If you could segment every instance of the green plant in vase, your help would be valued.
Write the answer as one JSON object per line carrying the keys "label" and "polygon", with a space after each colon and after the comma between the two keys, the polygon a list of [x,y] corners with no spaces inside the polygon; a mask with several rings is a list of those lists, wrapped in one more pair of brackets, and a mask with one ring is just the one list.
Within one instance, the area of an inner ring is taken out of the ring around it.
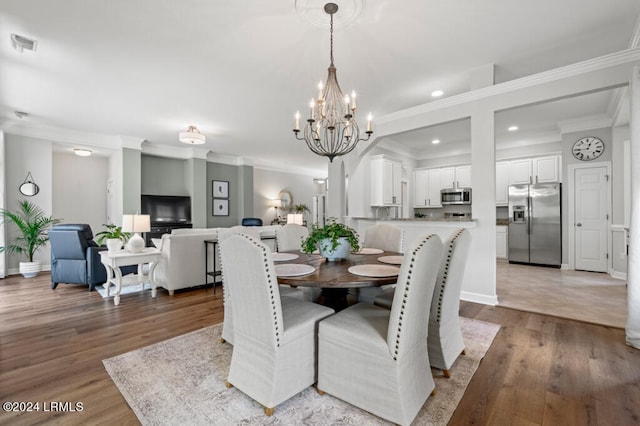
{"label": "green plant in vase", "polygon": [[313,225],[312,229],[307,238],[302,245],[302,251],[306,253],[311,253],[318,249],[321,255],[329,260],[343,259],[347,257],[350,251],[358,251],[360,248],[357,232],[351,228],[341,223],[338,223],[335,218],[329,218],[324,226]]}
{"label": "green plant in vase", "polygon": [[120,249],[123,245],[129,239],[131,234],[127,232],[123,232],[122,227],[114,224],[102,224],[106,229],[94,235],[97,237],[96,242],[100,245],[106,242],[107,247],[109,251],[116,251]]}
{"label": "green plant in vase", "polygon": [[34,203],[24,200],[18,203],[18,209],[15,213],[5,209],[0,209],[0,216],[2,219],[2,223],[13,223],[20,230],[20,235],[14,239],[13,243],[5,246],[0,247],[0,252],[6,252],[24,255],[28,261],[19,263],[20,271],[25,277],[33,277],[37,275],[41,268],[40,261],[34,259],[34,254],[48,242],[47,229],[61,221],[45,215],[43,210]]}

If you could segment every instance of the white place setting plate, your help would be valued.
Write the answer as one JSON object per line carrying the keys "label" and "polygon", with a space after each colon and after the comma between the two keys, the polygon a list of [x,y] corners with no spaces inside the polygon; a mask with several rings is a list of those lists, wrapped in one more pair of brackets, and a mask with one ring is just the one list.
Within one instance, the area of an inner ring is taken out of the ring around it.
{"label": "white place setting plate", "polygon": [[287,261],[295,259],[299,257],[299,255],[294,253],[285,253],[273,252],[272,255],[272,259],[275,261]]}
{"label": "white place setting plate", "polygon": [[307,275],[315,271],[315,269],[313,266],[305,264],[276,264],[275,267],[276,275],[282,277],[287,277]]}
{"label": "white place setting plate", "polygon": [[387,277],[396,276],[399,274],[400,268],[396,266],[375,264],[364,264],[362,265],[357,265],[349,267],[348,270],[351,273],[355,275],[369,277]]}
{"label": "white place setting plate", "polygon": [[366,255],[371,254],[380,254],[384,252],[383,250],[375,248],[362,248],[355,254],[362,254]]}
{"label": "white place setting plate", "polygon": [[394,255],[390,256],[382,256],[378,258],[378,262],[379,261],[383,263],[395,265],[401,265],[404,257],[401,255]]}

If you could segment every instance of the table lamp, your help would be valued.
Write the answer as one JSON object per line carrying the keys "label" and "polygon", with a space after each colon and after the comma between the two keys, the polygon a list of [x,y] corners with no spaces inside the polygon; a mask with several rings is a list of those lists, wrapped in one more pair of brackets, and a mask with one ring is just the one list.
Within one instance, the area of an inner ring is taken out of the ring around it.
{"label": "table lamp", "polygon": [[129,240],[126,245],[127,250],[132,253],[139,253],[145,248],[145,240],[138,234],[141,232],[150,232],[150,215],[142,215],[136,214],[134,215],[123,215],[122,232],[133,232],[134,234]]}
{"label": "table lamp", "polygon": [[278,207],[282,207],[282,200],[280,199],[272,199],[268,201],[268,205],[275,208],[275,216],[274,221],[277,221],[278,219]]}

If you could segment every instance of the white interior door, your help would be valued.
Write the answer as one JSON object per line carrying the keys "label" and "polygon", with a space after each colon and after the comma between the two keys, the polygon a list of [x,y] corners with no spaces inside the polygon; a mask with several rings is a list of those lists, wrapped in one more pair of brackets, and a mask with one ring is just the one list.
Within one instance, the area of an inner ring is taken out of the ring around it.
{"label": "white interior door", "polygon": [[575,249],[575,269],[599,272],[607,272],[608,229],[609,213],[608,175],[606,165],[587,168],[575,168],[575,175],[574,198],[575,202],[574,215]]}

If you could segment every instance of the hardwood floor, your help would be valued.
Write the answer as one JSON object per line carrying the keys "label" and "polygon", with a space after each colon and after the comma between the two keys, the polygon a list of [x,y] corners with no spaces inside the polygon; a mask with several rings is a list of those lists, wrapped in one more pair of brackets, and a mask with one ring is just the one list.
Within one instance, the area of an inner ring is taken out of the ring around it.
{"label": "hardwood floor", "polygon": [[[148,292],[122,296],[121,304],[115,307],[111,299],[102,299],[97,292],[88,292],[85,287],[61,284],[55,291],[50,290],[48,273],[26,280],[14,275],[0,281],[0,400],[41,402],[66,402],[82,402],[83,411],[59,412],[0,413],[0,424],[22,425],[45,424],[138,424],[137,420],[104,369],[101,360],[222,321],[223,315],[221,290],[214,296],[211,288],[178,292],[172,297],[162,290],[154,300]],[[460,309],[463,316],[501,324],[502,328],[470,384],[450,423],[454,425],[478,424],[567,425],[628,425],[640,423],[640,352],[625,345],[623,330],[498,307],[493,307],[463,302]]]}

